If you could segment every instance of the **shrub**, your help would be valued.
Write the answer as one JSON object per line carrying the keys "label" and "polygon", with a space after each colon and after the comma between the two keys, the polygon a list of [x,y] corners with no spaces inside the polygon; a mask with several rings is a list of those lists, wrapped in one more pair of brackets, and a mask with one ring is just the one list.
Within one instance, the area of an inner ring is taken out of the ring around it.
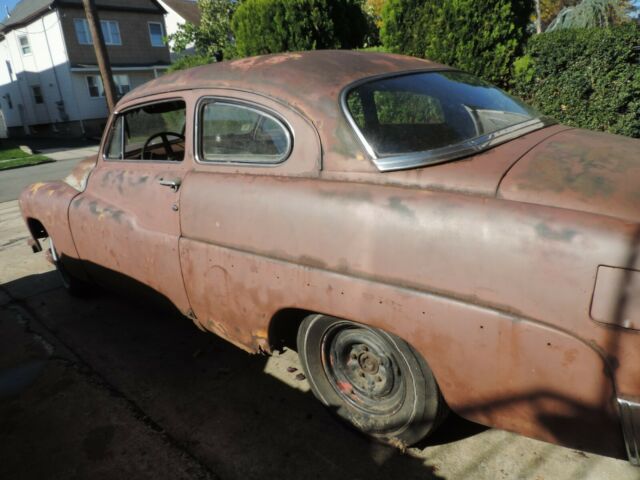
{"label": "shrub", "polygon": [[514,86],[513,91],[544,113],[568,125],[631,136],[640,138],[640,66],[632,48],[640,45],[640,27],[630,24],[606,29],[568,29],[541,34],[531,38],[526,50],[526,55],[515,63]]}
{"label": "shrub", "polygon": [[279,52],[334,48],[352,49],[362,46],[368,27],[367,19],[362,9],[361,0],[243,0],[232,17],[232,29],[236,42],[236,53],[239,57]]}
{"label": "shrub", "polygon": [[491,82],[503,85],[507,84],[513,62],[522,52],[522,47],[527,37],[527,28],[533,8],[533,0],[431,0],[427,2],[420,0],[387,0],[382,13],[383,23],[381,37],[383,46],[391,51],[427,58],[471,72]]}

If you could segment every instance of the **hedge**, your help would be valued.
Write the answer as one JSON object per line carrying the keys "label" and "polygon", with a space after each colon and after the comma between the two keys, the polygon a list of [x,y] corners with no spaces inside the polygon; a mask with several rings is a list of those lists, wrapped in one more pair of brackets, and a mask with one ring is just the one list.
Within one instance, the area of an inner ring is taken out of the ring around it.
{"label": "hedge", "polygon": [[531,38],[527,46],[526,55],[515,62],[513,92],[545,114],[553,117],[564,124],[588,129],[605,131],[640,138],[640,60],[632,48],[640,45],[640,26],[632,24],[612,28],[568,29],[545,33]]}
{"label": "hedge", "polygon": [[508,83],[513,62],[522,52],[522,47],[528,35],[527,30],[533,8],[533,0],[429,0],[387,0],[383,8],[381,38],[383,46],[390,51],[427,58],[465,70],[496,84],[504,86]]}
{"label": "hedge", "polygon": [[232,17],[232,29],[236,42],[236,54],[241,57],[279,52],[334,48],[348,49],[361,47],[368,31],[368,21],[362,9],[361,0],[243,0]]}

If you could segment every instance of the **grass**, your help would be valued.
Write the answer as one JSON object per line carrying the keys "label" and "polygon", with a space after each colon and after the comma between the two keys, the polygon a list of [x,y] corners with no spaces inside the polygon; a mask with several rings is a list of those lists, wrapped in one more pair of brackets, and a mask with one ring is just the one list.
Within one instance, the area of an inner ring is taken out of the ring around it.
{"label": "grass", "polygon": [[15,145],[10,146],[5,144],[6,145],[0,145],[0,171],[2,170],[51,162],[52,160],[45,156],[36,154],[31,155],[23,151]]}

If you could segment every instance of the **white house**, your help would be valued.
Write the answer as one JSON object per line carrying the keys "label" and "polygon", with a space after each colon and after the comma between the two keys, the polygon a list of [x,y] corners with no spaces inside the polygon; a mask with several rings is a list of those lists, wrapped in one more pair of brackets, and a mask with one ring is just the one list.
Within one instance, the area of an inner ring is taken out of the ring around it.
{"label": "white house", "polygon": [[[0,26],[0,137],[27,135],[50,135],[95,136],[100,135],[108,113],[93,46],[81,0],[21,0]],[[100,20],[118,91],[120,95],[162,73],[170,63],[169,49],[164,41],[167,33],[164,18],[166,12],[157,0],[96,0]]]}
{"label": "white house", "polygon": [[166,31],[167,35],[171,35],[177,32],[178,28],[178,25],[186,23],[198,24],[200,20],[200,12],[196,0],[158,0],[158,3],[164,8],[167,13],[165,16]]}

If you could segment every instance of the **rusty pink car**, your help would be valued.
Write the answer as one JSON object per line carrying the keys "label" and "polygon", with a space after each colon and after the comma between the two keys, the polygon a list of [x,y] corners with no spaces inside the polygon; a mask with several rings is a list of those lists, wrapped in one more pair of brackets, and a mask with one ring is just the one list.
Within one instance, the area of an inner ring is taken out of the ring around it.
{"label": "rusty pink car", "polygon": [[321,51],[256,57],[200,67],[160,77],[125,95],[109,119],[97,156],[83,161],[65,181],[32,184],[21,194],[20,205],[37,251],[41,240],[49,237],[51,257],[70,291],[80,292],[117,274],[147,286],[167,298],[195,324],[248,351],[268,353],[287,346],[297,350],[314,395],[338,415],[366,434],[391,443],[414,444],[436,428],[449,409],[472,421],[576,448],[640,460],[640,141],[558,125],[511,96],[466,73],[425,60],[389,54],[337,51]]}

